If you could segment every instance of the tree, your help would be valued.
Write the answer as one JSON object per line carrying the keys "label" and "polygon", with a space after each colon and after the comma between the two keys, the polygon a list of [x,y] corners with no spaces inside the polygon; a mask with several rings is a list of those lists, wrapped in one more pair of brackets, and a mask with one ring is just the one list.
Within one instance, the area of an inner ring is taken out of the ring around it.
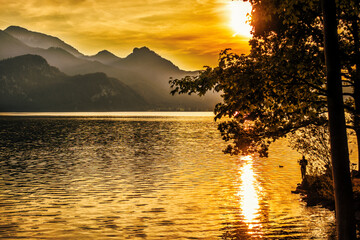
{"label": "tree", "polygon": [[330,146],[328,126],[320,126],[310,125],[305,128],[299,130],[288,135],[289,144],[292,149],[294,149],[302,155],[305,156],[309,163],[307,169],[307,174],[314,176],[320,176],[326,172],[331,166]]}
{"label": "tree", "polygon": [[[342,76],[343,85],[349,90],[344,94],[348,97],[345,106],[346,111],[350,114],[351,118],[347,127],[354,130],[357,138],[357,142],[360,143],[360,40],[359,40],[360,2],[352,0],[345,1],[339,1],[338,14],[340,29],[340,50],[342,63]],[[360,171],[360,151],[358,151],[358,168]],[[360,144],[358,144],[358,150],[360,150]]]}
{"label": "tree", "polygon": [[344,109],[342,90],[341,74],[341,70],[339,58],[339,48],[337,31],[336,10],[335,0],[326,2],[322,0],[322,7],[324,22],[324,31],[325,53],[327,76],[327,98],[328,104],[329,126],[331,150],[332,169],[333,175],[335,195],[335,200],[337,233],[338,239],[346,239],[350,240],[356,238],[355,229],[354,210],[353,206],[352,185],[350,177],[349,160]]}
{"label": "tree", "polygon": [[290,61],[279,62],[274,56],[269,56],[260,51],[247,56],[243,55],[239,56],[226,50],[221,53],[219,66],[213,69],[209,67],[198,76],[181,79],[176,79],[171,82],[173,89],[172,93],[192,93],[196,92],[201,95],[207,91],[213,89],[222,93],[223,103],[219,103],[215,108],[216,119],[227,117],[230,119],[222,122],[218,126],[224,140],[234,142],[224,151],[231,154],[248,153],[256,151],[265,156],[270,143],[292,131],[302,128],[310,124],[322,125],[326,121],[325,110],[325,103],[323,97],[299,81],[307,76],[298,76],[291,79],[279,74],[282,66],[290,65]]}
{"label": "tree", "polygon": [[[302,23],[295,26],[294,22],[298,23],[297,17],[288,18],[289,13],[278,13],[278,7],[281,1],[250,1],[253,5],[253,37],[250,42],[251,52],[248,56],[235,54],[226,49],[220,55],[219,66],[213,69],[209,67],[198,76],[172,80],[171,84],[174,89],[171,93],[197,93],[201,95],[212,89],[222,92],[223,102],[215,107],[216,119],[227,117],[231,120],[219,124],[219,129],[225,141],[233,141],[224,152],[232,154],[257,151],[265,156],[270,143],[275,140],[310,124],[321,125],[326,122],[326,100],[324,62],[323,56],[319,50],[322,45],[322,33],[319,27],[320,23],[317,12],[312,10],[311,14],[297,13],[308,17],[300,22]],[[317,40],[309,41],[309,37]],[[292,6],[294,10],[299,6]],[[308,66],[309,61],[313,64]],[[304,11],[312,8],[308,7]]]}
{"label": "tree", "polygon": [[[215,107],[216,119],[227,117],[230,119],[219,124],[219,129],[225,141],[233,141],[224,152],[232,154],[245,153],[257,151],[262,155],[266,155],[267,148],[272,141],[312,124],[321,126],[327,123],[327,95],[330,94],[332,99],[334,94],[326,92],[326,68],[324,56],[324,43],[322,11],[320,1],[290,0],[283,1],[275,0],[262,1],[256,0],[250,0],[253,7],[252,15],[253,37],[250,42],[251,50],[250,55],[237,55],[225,49],[220,55],[219,66],[213,69],[208,67],[198,76],[172,80],[173,93],[197,93],[201,95],[210,90],[222,92],[223,102]],[[360,105],[356,100],[360,93],[358,73],[360,65],[357,65],[359,46],[358,42],[359,2],[351,0],[342,1],[338,8],[338,14],[341,18],[340,33],[340,46],[348,51],[342,51],[342,72],[344,83],[355,90],[345,94],[354,98],[348,100],[346,107],[352,117],[349,127],[353,128],[358,136],[360,131],[356,131],[359,127],[360,111]],[[336,178],[341,182],[348,184],[346,179],[350,172],[343,166],[349,163],[345,155],[345,163],[333,167],[339,172]],[[346,222],[340,222],[339,232],[346,226],[352,226]],[[347,152],[346,141],[342,138],[342,146],[343,152]],[[347,187],[345,198],[351,198]],[[341,136],[341,134],[332,132],[332,135]],[[332,137],[332,143],[337,141]],[[335,144],[331,148],[336,149]],[[331,128],[334,130],[334,123]],[[338,207],[343,207],[342,203]]]}

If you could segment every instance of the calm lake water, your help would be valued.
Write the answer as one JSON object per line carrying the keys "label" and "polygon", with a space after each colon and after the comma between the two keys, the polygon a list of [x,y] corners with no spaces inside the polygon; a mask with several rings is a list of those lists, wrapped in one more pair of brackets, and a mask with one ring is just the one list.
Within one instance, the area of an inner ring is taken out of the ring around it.
{"label": "calm lake water", "polygon": [[230,157],[220,151],[225,147],[210,113],[175,114],[171,113],[139,113],[93,114],[68,114],[64,116],[49,114],[34,117],[30,114],[20,117],[0,117],[0,239],[210,239],[328,239],[334,232],[334,213],[320,207],[306,207],[298,195],[290,193],[300,181],[300,171],[297,161],[300,156],[288,148],[286,141],[277,142],[271,147],[269,157],[245,156]]}

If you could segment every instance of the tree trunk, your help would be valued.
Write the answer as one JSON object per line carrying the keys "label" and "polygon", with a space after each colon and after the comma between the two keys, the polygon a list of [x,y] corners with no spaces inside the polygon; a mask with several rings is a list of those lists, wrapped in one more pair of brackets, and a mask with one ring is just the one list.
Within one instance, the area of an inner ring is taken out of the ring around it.
{"label": "tree trunk", "polygon": [[354,38],[354,47],[355,61],[355,65],[356,71],[355,69],[354,88],[354,97],[355,107],[354,120],[354,124],[355,132],[357,137],[358,151],[358,171],[360,171],[360,63],[359,42],[359,32],[357,16],[356,16],[352,23],[352,26]]}
{"label": "tree trunk", "polygon": [[[360,129],[356,129],[355,131],[356,139],[358,150],[358,161],[357,168],[358,166],[358,171],[360,174]],[[354,170],[356,170],[355,168]]]}
{"label": "tree trunk", "polygon": [[335,0],[321,0],[324,23],[324,31],[325,55],[327,74],[327,84],[329,125],[331,152],[332,169],[334,182],[335,196],[336,218],[337,236],[339,240],[351,240],[355,239],[355,228],[352,187],[350,175],[348,146],[345,121],[344,106],[342,96],[342,87],[340,71],[339,50],[336,15],[336,9]]}

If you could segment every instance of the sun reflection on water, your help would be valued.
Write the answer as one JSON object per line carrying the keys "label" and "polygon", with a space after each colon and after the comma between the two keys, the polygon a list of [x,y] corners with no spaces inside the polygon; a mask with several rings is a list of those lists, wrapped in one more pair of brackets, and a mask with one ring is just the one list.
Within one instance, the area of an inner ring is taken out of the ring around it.
{"label": "sun reflection on water", "polygon": [[238,172],[239,172],[241,184],[239,190],[237,194],[239,198],[240,208],[244,223],[247,224],[250,234],[261,234],[261,230],[262,226],[260,220],[260,200],[262,189],[259,183],[255,177],[256,175],[253,169],[253,159],[250,155],[248,156],[244,156],[240,158],[242,162]]}

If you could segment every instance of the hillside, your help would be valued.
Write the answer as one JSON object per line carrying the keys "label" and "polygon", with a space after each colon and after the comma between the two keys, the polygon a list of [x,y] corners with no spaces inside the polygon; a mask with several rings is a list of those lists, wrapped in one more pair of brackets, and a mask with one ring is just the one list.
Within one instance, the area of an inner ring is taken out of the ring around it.
{"label": "hillside", "polygon": [[75,56],[84,56],[78,50],[61,40],[59,38],[48,35],[41,33],[30,31],[24,28],[17,26],[9,26],[8,28],[3,31],[14,37],[18,39],[27,45],[34,48],[42,48],[46,49],[52,47],[57,47],[61,48],[74,55]]}
{"label": "hillside", "polygon": [[39,55],[46,59],[50,66],[54,66],[67,75],[79,75],[101,72],[112,78],[115,78],[125,84],[144,99],[148,103],[147,110],[186,110],[195,111],[212,110],[220,98],[218,94],[209,94],[203,97],[183,95],[170,96],[169,78],[180,78],[198,73],[185,71],[180,69],[169,60],[165,59],[155,52],[146,47],[136,48],[126,58],[121,58],[106,50],[103,50],[93,56],[87,56],[77,51],[74,47],[55,37],[41,33],[34,32],[20,27],[12,26],[1,32],[0,33],[0,60],[25,54]]}
{"label": "hillside", "polygon": [[112,53],[106,50],[103,50],[92,56],[87,56],[84,58],[93,61],[97,61],[104,64],[109,65],[111,65],[116,62],[122,59],[118,57]]}
{"label": "hillside", "polygon": [[0,61],[0,111],[119,111],[142,110],[147,109],[147,102],[130,88],[116,79],[107,77],[104,73],[96,73],[83,75],[69,76],[63,73],[56,68],[49,65],[44,58],[36,55],[24,55]]}
{"label": "hillside", "polygon": [[13,37],[5,32],[0,30],[0,60],[28,53],[31,53],[34,49],[28,46],[19,40]]}

